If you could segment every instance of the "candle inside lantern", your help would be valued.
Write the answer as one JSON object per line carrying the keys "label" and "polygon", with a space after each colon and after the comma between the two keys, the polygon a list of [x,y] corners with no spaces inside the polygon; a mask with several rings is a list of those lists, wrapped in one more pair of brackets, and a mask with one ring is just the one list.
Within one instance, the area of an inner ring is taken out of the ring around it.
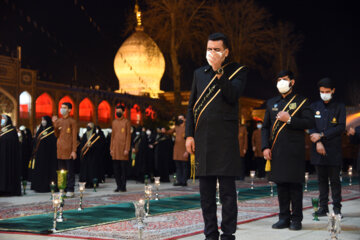
{"label": "candle inside lantern", "polygon": [[255,171],[250,171],[250,177],[254,178],[255,176]]}
{"label": "candle inside lantern", "polygon": [[305,172],[305,180],[308,180],[309,178],[309,172]]}

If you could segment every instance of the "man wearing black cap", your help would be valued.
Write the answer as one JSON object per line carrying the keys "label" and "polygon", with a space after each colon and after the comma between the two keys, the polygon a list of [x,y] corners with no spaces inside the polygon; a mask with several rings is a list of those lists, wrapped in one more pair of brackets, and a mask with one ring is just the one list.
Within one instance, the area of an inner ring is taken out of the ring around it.
{"label": "man wearing black cap", "polygon": [[318,216],[326,216],[328,212],[328,204],[329,186],[328,182],[330,181],[333,203],[333,210],[335,214],[341,214],[341,191],[340,174],[342,159],[342,133],[344,132],[346,124],[346,114],[345,105],[332,100],[335,89],[330,78],[323,78],[318,83],[321,100],[313,103],[311,107],[314,114],[316,125],[314,129],[310,129],[310,136],[313,143],[311,158],[311,163],[315,165],[318,176],[320,197],[319,195],[320,207],[318,211]]}
{"label": "man wearing black cap", "polygon": [[110,153],[112,157],[113,161],[113,166],[116,183],[118,187],[113,191],[117,192],[121,191],[122,192],[126,192],[126,171],[128,163],[129,157],[129,152],[131,144],[131,124],[129,120],[124,117],[125,106],[118,104],[116,107],[116,114],[117,118],[112,123],[112,131],[110,149]]}

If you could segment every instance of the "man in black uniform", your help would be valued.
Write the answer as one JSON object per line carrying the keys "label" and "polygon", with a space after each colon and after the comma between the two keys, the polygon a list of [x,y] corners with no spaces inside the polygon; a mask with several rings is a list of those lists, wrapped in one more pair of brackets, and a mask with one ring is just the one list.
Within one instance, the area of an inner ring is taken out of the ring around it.
{"label": "man in black uniform", "polygon": [[234,234],[236,230],[237,220],[237,199],[235,183],[235,177],[241,173],[241,165],[238,138],[238,100],[245,86],[246,76],[247,71],[244,66],[237,63],[229,63],[228,58],[230,52],[227,37],[221,33],[214,33],[209,36],[207,44],[207,58],[209,65],[200,68],[195,71],[188,108],[186,126],[186,148],[189,153],[195,153],[195,161],[196,173],[200,180],[200,187],[201,205],[205,226],[204,233],[207,239],[218,239],[219,235],[216,212],[217,208],[216,203],[216,186],[217,180],[219,180],[220,196],[222,207],[221,239],[235,239]]}
{"label": "man in black uniform", "polygon": [[333,203],[333,210],[335,214],[341,214],[341,188],[340,175],[342,160],[342,135],[345,129],[346,121],[346,114],[345,105],[332,100],[335,89],[330,78],[323,78],[318,83],[321,100],[314,102],[311,106],[315,119],[316,127],[310,130],[310,137],[313,144],[311,158],[311,162],[316,168],[319,184],[319,193],[320,207],[318,211],[318,216],[327,216],[328,211],[329,179],[330,179],[331,188]]}
{"label": "man in black uniform", "polygon": [[[280,210],[278,222],[271,226],[275,229],[289,228],[291,230],[300,230],[302,226],[301,222],[303,218],[302,209],[303,187],[305,168],[305,129],[314,128],[314,120],[310,105],[307,99],[294,93],[293,87],[295,83],[294,75],[291,71],[283,70],[278,75],[277,82],[277,86],[280,96],[275,97],[267,101],[265,115],[262,130],[262,147],[264,158],[271,161],[271,171],[269,176],[269,180],[275,182],[277,185],[279,206]],[[290,213],[290,204],[292,210]]]}

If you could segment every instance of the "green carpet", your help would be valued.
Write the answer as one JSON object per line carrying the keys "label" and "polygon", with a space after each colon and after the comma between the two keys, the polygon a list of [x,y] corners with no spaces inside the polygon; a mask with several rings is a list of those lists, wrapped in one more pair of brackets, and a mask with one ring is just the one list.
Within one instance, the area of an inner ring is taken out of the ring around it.
{"label": "green carpet", "polygon": [[[64,215],[65,221],[61,223],[57,223],[57,230],[62,231],[98,225],[127,220],[134,219],[134,207],[132,203],[122,203],[120,204],[108,205],[86,208],[82,211],[72,210],[64,211]],[[52,226],[53,213],[36,215],[0,220],[0,231],[16,231],[38,233],[48,233]],[[190,195],[179,196],[168,198],[164,198],[157,201],[153,199],[150,203],[150,215],[156,215],[173,212],[200,208],[200,194],[192,194]],[[243,201],[270,196],[270,186],[261,186],[253,189],[247,188],[238,189],[238,197],[239,201]],[[308,184],[308,191],[318,190],[317,181],[310,181]],[[348,179],[344,177],[342,185],[348,185]],[[358,179],[353,178],[353,185],[358,184]],[[274,194],[276,194],[276,188],[274,184]]]}

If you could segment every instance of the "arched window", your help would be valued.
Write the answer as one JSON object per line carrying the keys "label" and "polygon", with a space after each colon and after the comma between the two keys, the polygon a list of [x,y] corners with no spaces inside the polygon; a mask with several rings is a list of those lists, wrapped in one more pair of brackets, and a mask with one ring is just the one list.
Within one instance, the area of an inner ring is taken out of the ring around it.
{"label": "arched window", "polygon": [[58,114],[61,118],[62,114],[61,116],[60,111],[62,103],[67,102],[71,103],[72,105],[72,109],[70,113],[70,116],[73,116],[74,115],[74,111],[75,105],[73,100],[68,96],[65,96],[59,101]]}
{"label": "arched window", "polygon": [[31,104],[32,98],[30,94],[26,91],[25,91],[21,93],[19,99],[19,105],[20,109],[19,110],[20,114],[20,118],[27,119],[28,119],[31,111]]}
{"label": "arched window", "polygon": [[98,122],[107,123],[110,121],[110,115],[111,109],[110,104],[106,101],[104,100],[99,104],[98,109]]}
{"label": "arched window", "polygon": [[140,106],[136,104],[134,104],[133,109],[132,107],[130,111],[131,113],[130,118],[132,123],[136,125],[140,124],[142,119],[142,116]]}
{"label": "arched window", "polygon": [[80,102],[79,107],[79,120],[82,121],[93,121],[94,111],[93,105],[91,101],[87,98]]}
{"label": "arched window", "polygon": [[50,96],[46,93],[43,93],[37,98],[35,104],[36,118],[38,119],[44,116],[52,116],[53,112],[53,101]]}

